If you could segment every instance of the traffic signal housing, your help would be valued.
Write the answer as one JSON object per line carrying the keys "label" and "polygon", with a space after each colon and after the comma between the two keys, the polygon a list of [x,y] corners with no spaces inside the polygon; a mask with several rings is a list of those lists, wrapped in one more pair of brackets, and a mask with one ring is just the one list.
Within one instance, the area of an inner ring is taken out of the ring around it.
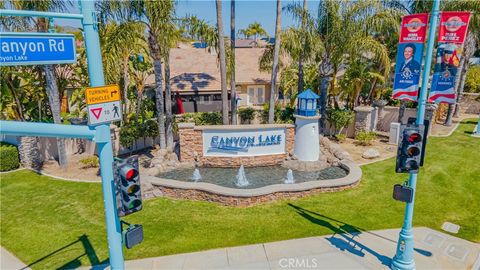
{"label": "traffic signal housing", "polygon": [[126,159],[120,160],[116,160],[113,165],[114,167],[114,178],[116,189],[116,199],[118,216],[125,216],[141,210],[142,208],[142,202],[139,169],[138,156],[133,156]]}
{"label": "traffic signal housing", "polygon": [[400,136],[397,154],[396,167],[396,173],[417,173],[421,165],[423,165],[424,145],[426,141],[425,138],[425,125],[417,125],[411,122],[406,125],[402,125],[400,131]]}

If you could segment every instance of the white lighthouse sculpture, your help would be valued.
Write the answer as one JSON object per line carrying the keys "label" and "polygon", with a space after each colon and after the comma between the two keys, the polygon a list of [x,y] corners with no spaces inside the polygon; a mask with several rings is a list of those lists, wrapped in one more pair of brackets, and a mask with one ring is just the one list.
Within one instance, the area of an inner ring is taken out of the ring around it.
{"label": "white lighthouse sculpture", "polygon": [[318,161],[320,153],[319,138],[319,121],[320,117],[317,112],[317,99],[320,97],[309,88],[298,95],[297,110],[296,114],[294,115],[296,128],[295,137],[294,153],[298,160],[303,161]]}

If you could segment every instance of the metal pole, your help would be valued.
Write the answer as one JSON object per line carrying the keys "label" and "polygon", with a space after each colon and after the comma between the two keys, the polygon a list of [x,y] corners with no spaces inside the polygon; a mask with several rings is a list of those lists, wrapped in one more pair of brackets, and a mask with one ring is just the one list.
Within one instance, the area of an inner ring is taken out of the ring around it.
{"label": "metal pole", "polygon": [[[106,222],[110,264],[112,269],[124,269],[124,264],[121,227],[116,208],[114,183],[113,178],[113,155],[110,130],[110,124],[103,124],[96,127],[96,140],[98,147],[102,185]],[[103,68],[98,31],[97,20],[95,13],[95,2],[88,0],[80,0],[79,3],[84,19],[82,20],[88,64],[88,71],[91,86],[104,86],[104,81]]]}
{"label": "metal pole", "polygon": [[[396,253],[392,261],[391,269],[411,270],[415,269],[414,253],[414,239],[412,225],[414,206],[415,194],[417,177],[417,173],[410,173],[408,184],[413,190],[412,202],[406,204],[404,222],[401,230],[399,236]],[[432,12],[430,18],[430,25],[428,38],[426,58],[422,75],[422,83],[420,91],[420,97],[418,106],[416,124],[419,125],[424,125],[425,112],[429,78],[430,76],[432,57],[435,40],[435,36],[437,24],[437,19],[439,11],[440,0],[434,0]]]}
{"label": "metal pole", "polygon": [[476,136],[480,136],[480,116],[477,124],[476,129],[474,132],[475,137]]}
{"label": "metal pole", "polygon": [[0,134],[5,135],[28,136],[56,137],[59,138],[80,138],[84,139],[93,140],[95,136],[95,130],[87,126],[61,125],[59,124],[43,123],[25,122],[15,121],[0,121]]}
{"label": "metal pole", "polygon": [[79,14],[70,14],[64,13],[46,12],[35,11],[23,10],[10,10],[0,9],[0,16],[7,16],[28,17],[36,17],[49,18],[53,18],[74,19],[79,20],[83,19],[83,15]]}

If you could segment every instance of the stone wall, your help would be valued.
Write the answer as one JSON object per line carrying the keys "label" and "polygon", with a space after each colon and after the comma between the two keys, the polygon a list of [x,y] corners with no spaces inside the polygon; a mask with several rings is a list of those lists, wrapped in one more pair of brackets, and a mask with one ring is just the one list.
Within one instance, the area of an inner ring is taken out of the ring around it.
{"label": "stone wall", "polygon": [[317,188],[303,191],[295,191],[277,192],[258,196],[246,197],[239,197],[223,195],[201,190],[189,189],[183,189],[161,186],[156,186],[164,196],[172,198],[214,202],[227,206],[248,207],[263,203],[275,201],[281,199],[291,199],[302,198],[313,194],[331,192],[336,192],[352,188],[358,185],[360,181],[343,186]]}
{"label": "stone wall", "polygon": [[[151,147],[159,143],[159,137],[154,139],[150,138],[139,138],[130,148],[123,147],[120,143],[120,128],[119,128],[111,124],[111,130],[112,148],[114,155],[120,155]],[[77,154],[97,155],[99,153],[95,142],[84,139],[68,138],[64,139],[67,157]],[[46,137],[38,137],[38,148],[41,159],[45,161],[48,160],[58,159],[58,150],[56,140],[56,138]],[[0,135],[0,141],[9,143],[21,147],[21,137],[13,135]]]}
{"label": "stone wall", "polygon": [[222,129],[231,129],[233,133],[237,130],[262,129],[275,128],[286,128],[285,154],[281,154],[254,156],[242,157],[224,157],[204,156],[203,151],[203,137],[202,139],[203,130],[214,129],[218,129],[218,126],[214,127],[204,126],[196,126],[192,123],[180,123],[178,127],[179,131],[180,155],[180,161],[185,162],[197,162],[199,165],[209,167],[239,167],[241,164],[247,167],[252,166],[267,166],[281,164],[288,156],[293,154],[295,132],[294,125],[287,124],[281,125],[276,124],[270,125],[241,125],[223,126]]}

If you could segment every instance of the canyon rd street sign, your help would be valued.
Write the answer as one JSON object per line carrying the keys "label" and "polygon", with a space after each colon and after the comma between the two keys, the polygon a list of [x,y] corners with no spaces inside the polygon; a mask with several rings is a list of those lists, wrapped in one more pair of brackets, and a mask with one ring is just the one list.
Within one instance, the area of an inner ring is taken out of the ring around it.
{"label": "canyon rd street sign", "polygon": [[118,85],[111,85],[107,86],[93,87],[86,88],[85,94],[86,98],[86,104],[88,105],[108,102],[119,101],[120,99],[120,90]]}
{"label": "canyon rd street sign", "polygon": [[33,65],[58,64],[76,63],[76,50],[74,35],[70,34],[48,33],[14,33],[10,32],[6,33],[2,32],[0,35],[0,66]]}
{"label": "canyon rd street sign", "polygon": [[120,101],[112,101],[114,102],[109,102],[97,104],[89,105],[87,106],[88,114],[88,125],[94,125],[116,121],[121,121],[121,106]]}

